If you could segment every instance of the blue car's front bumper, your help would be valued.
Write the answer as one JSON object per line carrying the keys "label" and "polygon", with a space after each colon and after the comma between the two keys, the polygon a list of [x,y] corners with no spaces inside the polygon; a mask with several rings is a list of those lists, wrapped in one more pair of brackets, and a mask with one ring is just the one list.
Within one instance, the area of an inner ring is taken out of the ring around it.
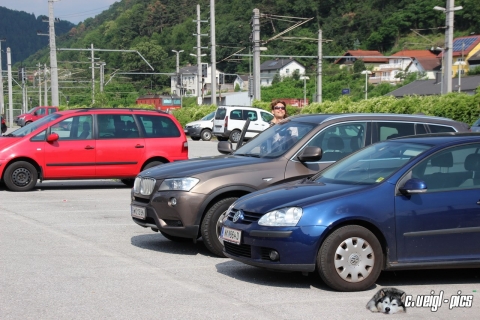
{"label": "blue car's front bumper", "polygon": [[[271,269],[290,271],[312,272],[315,270],[317,253],[327,227],[323,226],[291,227],[280,227],[276,228],[259,226],[255,223],[248,225],[237,224],[230,221],[225,221],[224,226],[242,231],[241,241],[240,245],[235,244],[224,241],[224,251],[225,255],[233,259],[249,265]],[[273,250],[278,253],[278,257],[275,261],[271,259],[270,254]]]}

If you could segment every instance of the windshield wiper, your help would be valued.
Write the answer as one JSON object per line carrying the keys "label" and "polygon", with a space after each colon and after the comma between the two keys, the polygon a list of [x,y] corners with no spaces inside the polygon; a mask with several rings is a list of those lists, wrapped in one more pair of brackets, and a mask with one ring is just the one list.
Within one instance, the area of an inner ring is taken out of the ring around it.
{"label": "windshield wiper", "polygon": [[7,134],[5,136],[5,134],[2,136],[9,137],[14,137],[16,136],[11,133]]}
{"label": "windshield wiper", "polygon": [[233,155],[242,156],[251,157],[260,158],[260,155],[256,154],[249,154],[251,153],[243,154],[236,154],[236,153]]}

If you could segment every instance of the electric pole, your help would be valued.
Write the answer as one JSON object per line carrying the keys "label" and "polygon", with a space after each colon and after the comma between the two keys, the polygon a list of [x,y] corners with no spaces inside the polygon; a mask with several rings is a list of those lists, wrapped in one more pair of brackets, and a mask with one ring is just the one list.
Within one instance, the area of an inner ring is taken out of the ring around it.
{"label": "electric pole", "polygon": [[215,28],[215,0],[210,0],[210,25],[211,47],[211,104],[217,105],[216,88],[216,51]]}
{"label": "electric pole", "polygon": [[317,85],[318,83],[317,92],[317,101],[318,103],[322,103],[322,30],[318,30],[318,51],[317,72]]}
{"label": "electric pole", "polygon": [[38,68],[38,80],[39,96],[39,104],[37,105],[42,106],[42,102],[41,89],[41,84],[42,86],[41,79],[41,64],[39,63],[37,64]]}
{"label": "electric pole", "polygon": [[55,32],[54,24],[55,20],[54,18],[53,3],[60,0],[49,0],[49,29],[50,51],[50,61],[51,83],[52,105],[55,106],[59,106],[58,78],[57,60],[56,55]]}
{"label": "electric pole", "polygon": [[0,84],[1,88],[0,97],[0,115],[3,115],[5,111],[4,104],[4,97],[3,78],[3,72],[2,67],[3,69],[2,62],[2,56],[1,43],[6,41],[5,37],[4,39],[0,39]]}
{"label": "electric pole", "polygon": [[259,22],[260,16],[260,10],[255,8],[253,11],[254,15],[253,16],[253,95],[255,100],[261,100],[260,83],[260,20]]}
{"label": "electric pole", "polygon": [[47,106],[49,105],[48,100],[48,96],[47,77],[47,68],[45,63],[44,66],[44,102],[45,104],[43,105]]}
{"label": "electric pole", "polygon": [[13,105],[12,88],[12,84],[11,65],[11,51],[9,47],[7,47],[7,60],[8,80],[8,88],[9,94],[8,92],[9,102],[9,123],[10,127],[13,127]]}

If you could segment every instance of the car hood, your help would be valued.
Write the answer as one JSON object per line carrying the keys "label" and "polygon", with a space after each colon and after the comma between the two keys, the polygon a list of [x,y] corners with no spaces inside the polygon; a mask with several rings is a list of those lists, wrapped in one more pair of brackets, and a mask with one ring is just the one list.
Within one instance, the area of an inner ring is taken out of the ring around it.
{"label": "car hood", "polygon": [[170,163],[151,168],[141,172],[138,176],[150,177],[158,179],[185,177],[193,177],[204,172],[234,168],[233,170],[238,170],[238,167],[257,164],[272,161],[272,159],[265,159],[241,156],[223,155],[210,157],[205,157]]}
{"label": "car hood", "polygon": [[13,145],[17,142],[23,138],[21,137],[12,137],[0,136],[0,152],[1,152],[5,149]]}
{"label": "car hood", "polygon": [[186,124],[185,126],[192,126],[198,124],[202,126],[203,124],[207,122],[207,123],[211,123],[211,121],[197,120],[198,121],[194,121]]}
{"label": "car hood", "polygon": [[275,209],[294,206],[303,207],[323,201],[345,195],[370,187],[370,185],[357,185],[335,184],[330,183],[326,184],[307,181],[301,182],[293,182],[279,185],[255,192],[247,195],[239,199],[235,205],[235,209],[241,209],[245,211],[259,213],[266,213]]}

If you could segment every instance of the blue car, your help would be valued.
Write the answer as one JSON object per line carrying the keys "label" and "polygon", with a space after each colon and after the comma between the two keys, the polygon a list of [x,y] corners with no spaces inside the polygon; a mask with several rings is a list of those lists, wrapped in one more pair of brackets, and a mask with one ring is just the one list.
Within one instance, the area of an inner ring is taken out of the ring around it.
{"label": "blue car", "polygon": [[466,133],[415,136],[384,141],[366,147],[323,170],[312,177],[296,183],[292,182],[252,193],[239,199],[231,205],[224,220],[221,234],[225,255],[235,260],[254,266],[285,271],[318,272],[325,283],[334,289],[341,291],[357,291],[371,288],[382,270],[453,268],[480,267],[480,134]]}

